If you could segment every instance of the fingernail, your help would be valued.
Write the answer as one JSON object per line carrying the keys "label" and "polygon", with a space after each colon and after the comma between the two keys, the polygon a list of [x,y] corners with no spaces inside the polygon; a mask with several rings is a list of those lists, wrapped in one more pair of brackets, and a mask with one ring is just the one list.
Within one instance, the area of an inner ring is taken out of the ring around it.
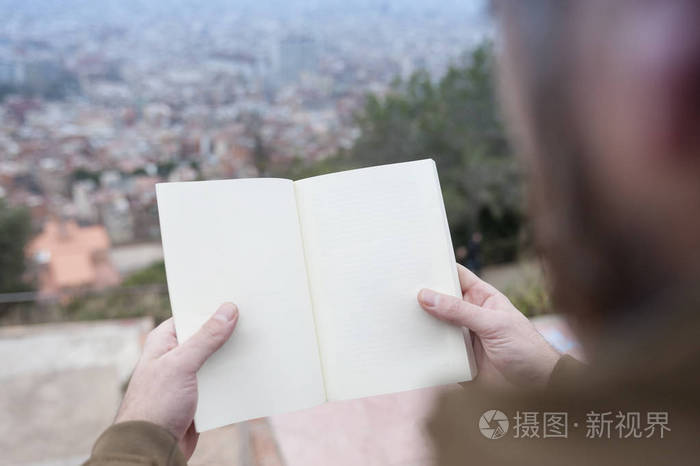
{"label": "fingernail", "polygon": [[422,289],[419,293],[419,301],[427,307],[437,307],[439,297],[438,294],[431,290],[426,289]]}
{"label": "fingernail", "polygon": [[214,316],[215,319],[226,322],[232,321],[238,314],[238,309],[236,305],[232,303],[223,303],[216,312]]}

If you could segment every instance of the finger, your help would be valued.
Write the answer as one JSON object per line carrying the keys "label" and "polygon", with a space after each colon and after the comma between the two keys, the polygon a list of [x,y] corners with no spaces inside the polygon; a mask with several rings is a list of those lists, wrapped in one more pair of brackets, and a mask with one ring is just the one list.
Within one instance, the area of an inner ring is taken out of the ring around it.
{"label": "finger", "polygon": [[466,327],[478,334],[487,331],[490,326],[490,317],[494,314],[490,311],[486,311],[482,308],[476,305],[456,297],[440,293],[427,289],[422,289],[418,295],[418,300],[421,306],[429,313],[439,319],[454,325]]}
{"label": "finger", "polygon": [[172,317],[163,322],[150,332],[149,333],[144,344],[143,356],[149,358],[158,358],[173,348],[177,345],[177,341],[175,333],[174,321],[173,321]]}
{"label": "finger", "polygon": [[457,269],[460,283],[463,294],[471,287],[479,283],[481,280],[477,275],[461,264],[457,264]]}
{"label": "finger", "polygon": [[498,290],[494,287],[480,278],[474,273],[460,264],[458,264],[457,269],[462,293],[464,297],[474,304],[482,306],[489,297],[500,294]]}
{"label": "finger", "polygon": [[192,336],[175,350],[176,356],[182,365],[188,369],[196,372],[211,355],[219,349],[228,339],[232,333],[238,319],[238,309],[233,303],[223,303],[213,316]]}

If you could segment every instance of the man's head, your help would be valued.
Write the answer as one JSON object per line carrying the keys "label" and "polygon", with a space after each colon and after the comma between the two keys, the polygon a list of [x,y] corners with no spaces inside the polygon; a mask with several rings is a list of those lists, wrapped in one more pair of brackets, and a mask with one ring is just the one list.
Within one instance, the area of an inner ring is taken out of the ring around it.
{"label": "man's head", "polygon": [[700,26],[700,2],[693,0],[585,0],[494,0],[501,33],[499,45],[499,71],[504,108],[516,149],[523,155],[530,174],[530,188],[537,240],[550,268],[556,304],[580,319],[593,334],[629,312],[649,304],[663,292],[695,292],[683,284],[691,281],[700,267]]}

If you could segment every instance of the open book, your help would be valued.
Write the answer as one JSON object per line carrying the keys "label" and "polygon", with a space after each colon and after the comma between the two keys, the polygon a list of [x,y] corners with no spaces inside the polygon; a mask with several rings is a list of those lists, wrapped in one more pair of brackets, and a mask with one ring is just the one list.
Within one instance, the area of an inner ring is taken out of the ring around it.
{"label": "open book", "polygon": [[243,420],[310,407],[330,400],[349,399],[468,380],[475,374],[471,347],[465,343],[461,330],[441,322],[424,312],[417,302],[417,292],[424,287],[459,296],[460,288],[436,167],[432,160],[417,161],[342,172],[295,181],[267,178],[157,184],[157,197],[170,299],[179,341],[186,341],[226,300],[238,304],[240,317],[232,338],[198,371],[199,402],[194,422],[199,432]]}

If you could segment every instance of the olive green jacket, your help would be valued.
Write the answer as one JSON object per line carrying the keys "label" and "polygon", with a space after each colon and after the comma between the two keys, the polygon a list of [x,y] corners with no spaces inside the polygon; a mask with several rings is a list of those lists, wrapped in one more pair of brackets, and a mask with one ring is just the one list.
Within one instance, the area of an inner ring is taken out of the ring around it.
{"label": "olive green jacket", "polygon": [[148,422],[140,421],[129,421],[112,425],[98,438],[93,447],[92,455],[84,464],[88,466],[169,466],[186,465],[186,460],[178,447],[178,443],[174,436],[164,428]]}
{"label": "olive green jacket", "polygon": [[[476,384],[465,384],[464,389],[447,395],[438,402],[428,426],[434,445],[435,463],[441,466],[478,465],[558,466],[609,465],[681,465],[700,464],[700,384],[700,306],[688,306],[689,300],[675,307],[669,299],[665,306],[653,306],[620,316],[606,326],[606,333],[593,344],[587,344],[590,365],[574,369],[575,362],[565,356],[560,360],[552,375],[548,389],[537,392],[483,390]],[[509,423],[501,422],[506,435],[495,435],[493,418],[489,410],[500,410]],[[566,432],[559,426],[549,426],[544,417],[561,417],[566,414]]]}

